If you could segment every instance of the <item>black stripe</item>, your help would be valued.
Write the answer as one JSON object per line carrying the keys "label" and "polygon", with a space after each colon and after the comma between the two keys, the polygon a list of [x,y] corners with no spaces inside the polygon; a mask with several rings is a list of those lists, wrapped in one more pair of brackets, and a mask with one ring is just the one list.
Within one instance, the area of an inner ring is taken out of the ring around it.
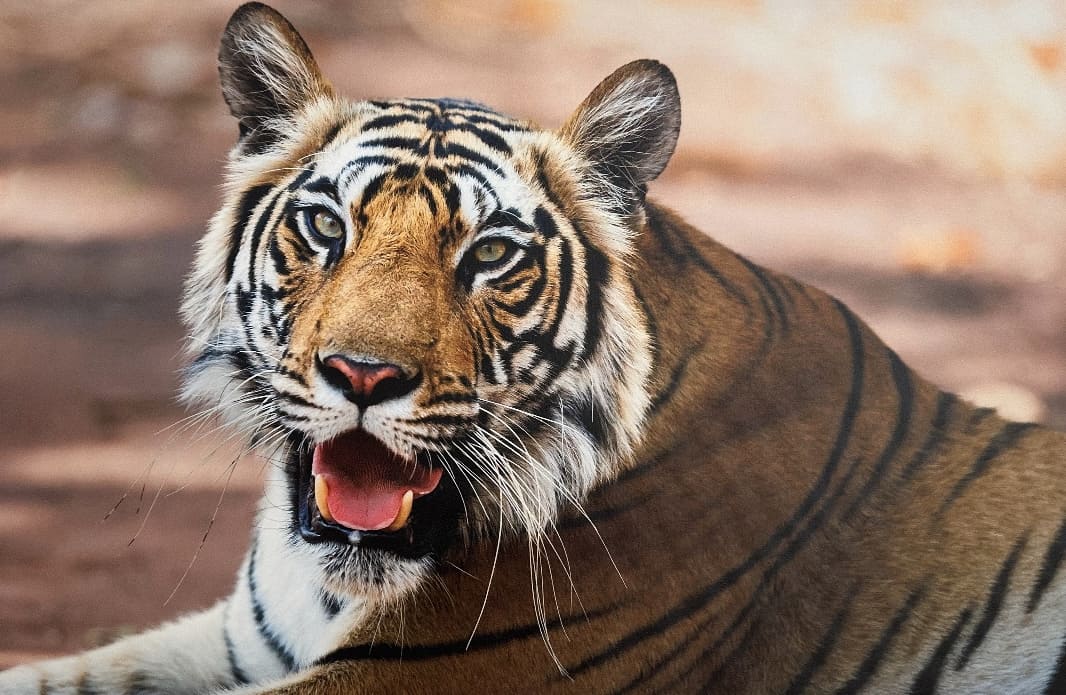
{"label": "black stripe", "polygon": [[261,184],[250,189],[241,196],[236,214],[230,229],[230,236],[226,264],[226,277],[227,283],[232,277],[237,256],[241,247],[244,229],[250,221],[251,216],[268,192],[273,188],[273,184]]}
{"label": "black stripe", "polygon": [[342,601],[336,596],[330,592],[323,589],[320,593],[320,598],[323,608],[330,619],[334,618],[340,611],[343,607]]}
{"label": "black stripe", "polygon": [[[762,352],[768,350],[775,337],[775,315],[764,289],[761,285],[756,291],[762,311],[763,323],[763,340],[758,352]],[[738,255],[738,260],[747,267],[751,269],[753,265],[749,261]],[[759,277],[753,270],[752,273]]]}
{"label": "black stripe", "polygon": [[1066,551],[1066,519],[1064,519],[1047,550],[1036,582],[1031,592],[1028,602],[1026,612],[1031,613],[1036,609],[1044,593],[1052,582],[1060,566]]}
{"label": "black stripe", "polygon": [[[747,297],[699,252],[693,244],[685,237],[683,231],[673,229],[669,221],[665,218],[661,209],[649,203],[646,207],[649,228],[654,232],[663,250],[677,262],[682,265],[692,262],[715,281],[727,293],[750,310],[750,303]],[[674,247],[675,242],[680,248]]]}
{"label": "black stripe", "polygon": [[853,677],[842,687],[837,691],[838,695],[853,694],[859,692],[875,674],[881,662],[888,652],[894,640],[910,616],[914,608],[924,595],[926,589],[920,588],[913,591],[885,629],[876,643],[861,664]]}
{"label": "black stripe", "polygon": [[586,320],[585,331],[582,341],[582,350],[580,359],[584,360],[593,355],[599,346],[602,335],[603,301],[604,289],[608,284],[610,272],[610,263],[606,255],[598,248],[590,243],[580,230],[576,230],[586,242],[584,246],[585,256],[585,266],[587,283],[586,292]]}
{"label": "black stripe", "polygon": [[1024,423],[1010,422],[1005,425],[1002,430],[995,435],[967,473],[955,485],[937,513],[937,517],[941,517],[944,513],[963,493],[973,482],[985,473],[994,459],[1006,450],[1014,446],[1025,433],[1037,425],[1030,423]]}
{"label": "black stripe", "polygon": [[124,695],[157,695],[163,690],[154,678],[152,674],[134,670],[127,675]]}
{"label": "black stripe", "polygon": [[482,170],[472,164],[461,160],[450,162],[447,166],[447,170],[455,176],[464,176],[475,180],[480,186],[483,192],[493,199],[495,206],[499,207],[501,202],[494,190],[494,187]]}
{"label": "black stripe", "polygon": [[591,523],[598,525],[635,510],[643,506],[647,500],[643,499],[631,500],[612,506],[597,507],[582,514],[570,515],[566,516],[560,521],[556,523],[557,530],[561,531],[582,528]]}
{"label": "black stripe", "polygon": [[557,289],[557,294],[555,310],[550,326],[550,334],[554,340],[562,326],[563,319],[568,308],[574,277],[573,253],[569,240],[561,236],[557,239],[560,246],[557,266],[555,270]]}
{"label": "black stripe", "polygon": [[506,156],[512,155],[511,147],[503,137],[484,128],[481,128],[472,123],[459,123],[453,124],[452,129],[458,131],[467,132],[472,134],[482,141],[484,145]]}
{"label": "black stripe", "polygon": [[295,670],[296,666],[295,658],[282,643],[274,630],[267,621],[264,608],[258,597],[257,584],[255,577],[257,550],[257,543],[253,543],[250,553],[248,572],[248,581],[253,612],[256,628],[266,644],[285,667],[288,672]]}
{"label": "black stripe", "polygon": [[972,607],[968,607],[961,613],[949,632],[938,645],[923,668],[917,675],[910,689],[910,695],[932,695],[936,692],[940,677],[949,655],[964,628],[972,617]]}
{"label": "black stripe", "polygon": [[324,150],[330,146],[344,127],[348,125],[351,122],[347,120],[342,120],[333,126],[324,136],[322,143],[318,149],[320,150]]}
{"label": "black stripe", "polygon": [[673,367],[668,382],[654,396],[648,410],[649,415],[658,411],[666,402],[670,400],[679,388],[683,380],[690,361],[705,347],[702,341],[700,344],[687,351]]}
{"label": "black stripe", "polygon": [[374,198],[378,195],[389,175],[387,172],[376,176],[365,185],[360,195],[359,204],[362,213],[367,208]]}
{"label": "black stripe", "polygon": [[504,173],[498,163],[468,147],[451,141],[444,146],[443,153],[445,157],[455,157],[479,165],[500,176],[503,177]]}
{"label": "black stripe", "polygon": [[[249,242],[249,259],[247,276],[249,292],[256,288],[257,284],[256,268],[258,251],[262,237],[276,210],[283,193],[284,189],[277,191],[264,208],[263,214],[259,217],[253,230],[252,236]],[[304,172],[300,178],[306,177],[311,172]],[[253,346],[253,341],[249,338],[248,343],[249,347]],[[248,328],[246,321],[246,333]]]}
{"label": "black stripe", "polygon": [[[613,443],[613,430],[607,426],[607,418],[602,415],[596,417],[594,401],[584,402],[580,407],[575,409],[576,419],[592,438],[598,446],[603,447]],[[567,404],[564,410],[569,411],[574,408],[573,404]],[[567,411],[567,415],[572,414]]]}
{"label": "black stripe", "polygon": [[111,689],[105,689],[96,685],[92,681],[92,676],[88,671],[84,671],[79,678],[76,684],[76,691],[77,695],[108,695]]}
{"label": "black stripe", "polygon": [[426,408],[445,403],[469,404],[474,402],[478,399],[475,393],[463,391],[450,391],[436,394],[427,399],[423,406]]}
{"label": "black stripe", "polygon": [[807,688],[813,675],[824,665],[829,655],[834,648],[854,603],[857,591],[851,590],[847,604],[839,610],[811,656],[801,670],[793,680],[786,691],[786,695],[797,695]]}
{"label": "black stripe", "polygon": [[276,274],[282,282],[291,270],[289,266],[288,260],[281,248],[279,243],[280,237],[278,234],[271,237],[268,246],[268,250],[273,262],[274,268]]}
{"label": "black stripe", "polygon": [[[456,656],[472,652],[497,649],[508,642],[536,638],[539,645],[542,632],[542,625],[536,623],[523,625],[500,631],[483,633],[468,640],[430,644],[395,644],[376,642],[337,649],[316,661],[314,665],[323,665],[344,661],[385,661],[389,660],[422,661],[448,656]],[[572,616],[576,620],[589,621],[599,619],[617,610],[617,604]],[[550,622],[547,627],[551,631],[560,627],[559,622]]]}
{"label": "black stripe", "polygon": [[[725,657],[721,659],[717,667],[704,680],[700,687],[700,692],[709,692],[723,681],[723,674],[735,664],[738,659],[752,652],[752,643],[757,639],[765,635],[761,615],[752,621],[744,634]],[[680,691],[688,681],[692,673],[704,665],[703,659],[697,658],[685,668],[675,673],[674,677],[656,692],[675,693]],[[689,640],[681,640],[681,647],[688,646],[693,642]]]}
{"label": "black stripe", "polygon": [[424,118],[410,113],[400,113],[398,114],[388,114],[376,117],[366,122],[362,127],[363,131],[388,128],[404,123],[422,123]]}
{"label": "black stripe", "polygon": [[986,407],[977,407],[971,414],[966,424],[966,432],[971,433],[975,432],[981,422],[982,422],[997,412],[994,408]]}
{"label": "black stripe", "polygon": [[463,118],[471,123],[489,125],[498,129],[504,132],[529,132],[529,129],[514,121],[501,117],[493,117],[486,114],[485,115],[463,114]]}
{"label": "black stripe", "polygon": [[235,684],[242,685],[251,683],[247,675],[238,663],[235,648],[228,630],[228,622],[227,618],[229,609],[232,604],[228,603],[223,615],[223,635],[229,667]]}
{"label": "black stripe", "polygon": [[861,489],[842,516],[843,520],[846,524],[861,507],[882,479],[889,465],[895,458],[909,430],[914,406],[914,390],[910,371],[894,351],[886,348],[894,383],[898,396],[898,406],[895,426],[890,438]]}
{"label": "black stripe", "polygon": [[926,439],[902,472],[902,479],[908,480],[923,466],[928,462],[937,451],[945,439],[947,425],[950,419],[952,410],[958,401],[957,397],[953,394],[945,392],[939,392],[937,400],[937,405],[931,429]]}
{"label": "black stripe", "polygon": [[383,136],[359,142],[359,146],[367,148],[374,147],[379,147],[393,149],[415,150],[419,149],[422,144],[421,140],[413,137],[391,136]]}
{"label": "black stripe", "polygon": [[972,635],[960,654],[954,668],[958,672],[965,667],[972,655],[982,643],[993,625],[1001,609],[1004,598],[1009,587],[1010,577],[1019,559],[1027,541],[1027,535],[1023,535],[1015,544],[1001,567],[991,589],[980,620],[975,627]]}
{"label": "black stripe", "polygon": [[[782,329],[787,331],[789,324],[787,313],[780,295],[765,270],[745,257],[738,254],[737,258],[749,271],[756,279],[759,285],[759,295],[771,323],[775,314],[779,320]],[[769,296],[769,301],[773,306],[772,312],[763,294]]]}
{"label": "black stripe", "polygon": [[429,187],[424,184],[421,184],[418,190],[419,194],[426,203],[431,215],[435,217],[438,212],[438,207],[436,199]]}
{"label": "black stripe", "polygon": [[[338,205],[341,205],[340,197],[336,187],[336,183],[330,177],[322,176],[304,186],[306,190],[314,193],[318,193],[327,196]],[[290,190],[294,190],[300,186],[295,184],[290,186]]]}
{"label": "black stripe", "polygon": [[1064,639],[1056,662],[1054,671],[1044,690],[1044,695],[1063,695],[1066,691],[1066,639]]}

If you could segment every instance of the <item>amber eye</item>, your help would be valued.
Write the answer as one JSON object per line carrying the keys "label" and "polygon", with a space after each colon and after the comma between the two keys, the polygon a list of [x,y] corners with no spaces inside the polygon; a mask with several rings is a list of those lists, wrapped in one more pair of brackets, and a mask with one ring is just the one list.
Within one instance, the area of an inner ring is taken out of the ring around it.
{"label": "amber eye", "polygon": [[473,253],[474,257],[479,263],[488,264],[497,263],[506,257],[511,249],[511,244],[505,240],[499,239],[491,239],[478,244],[475,248]]}
{"label": "amber eye", "polygon": [[328,240],[336,240],[342,238],[345,233],[344,227],[340,220],[333,214],[325,210],[316,210],[311,216],[311,225],[315,233]]}

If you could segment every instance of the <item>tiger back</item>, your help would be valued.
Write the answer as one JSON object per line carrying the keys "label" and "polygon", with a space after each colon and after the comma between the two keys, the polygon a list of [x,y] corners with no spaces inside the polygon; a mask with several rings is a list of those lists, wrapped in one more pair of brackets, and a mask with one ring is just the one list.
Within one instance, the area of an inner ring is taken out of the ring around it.
{"label": "tiger back", "polygon": [[680,127],[680,99],[670,70],[652,60],[628,63],[603,81],[558,131],[545,130],[468,101],[449,99],[350,101],[337,96],[295,29],[273,9],[251,2],[236,11],[223,36],[219,62],[224,96],[239,125],[223,203],[201,243],[182,309],[191,336],[185,398],[218,410],[269,458],[264,503],[233,593],[212,608],[97,650],[0,673],[0,693],[396,692],[1031,693],[1066,691],[1063,559],[1066,548],[1066,437],[1037,425],[1008,422],[942,391],[914,373],[838,300],[731,252],[645,196],[648,186],[669,162]]}

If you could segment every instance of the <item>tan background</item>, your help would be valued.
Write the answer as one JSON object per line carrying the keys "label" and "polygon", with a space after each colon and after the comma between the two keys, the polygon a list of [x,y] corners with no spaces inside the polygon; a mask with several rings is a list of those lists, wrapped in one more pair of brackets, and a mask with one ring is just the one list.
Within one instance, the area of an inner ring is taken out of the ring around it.
{"label": "tan background", "polygon": [[[684,104],[679,154],[651,193],[736,250],[830,290],[848,302],[919,370],[950,389],[976,391],[1062,429],[1066,425],[1066,6],[1058,0],[967,3],[925,0],[823,2],[731,0],[499,0],[439,2],[280,2],[341,90],[354,96],[465,96],[554,126],[601,78],[628,59],[656,56],[676,70]],[[181,332],[174,311],[195,240],[218,200],[221,164],[236,131],[216,89],[216,40],[233,6],[231,2],[0,0],[0,665],[79,648],[208,603],[225,593],[246,543],[263,461],[245,457],[212,426],[164,429],[184,416],[174,402]],[[165,605],[210,527],[207,540],[170,604]],[[132,493],[108,521],[101,520],[128,489]]]}

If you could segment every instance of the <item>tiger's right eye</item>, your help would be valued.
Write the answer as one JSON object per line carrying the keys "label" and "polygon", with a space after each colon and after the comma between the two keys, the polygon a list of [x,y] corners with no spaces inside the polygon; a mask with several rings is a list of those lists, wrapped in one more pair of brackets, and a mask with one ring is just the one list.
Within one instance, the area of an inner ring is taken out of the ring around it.
{"label": "tiger's right eye", "polygon": [[344,227],[340,220],[333,214],[328,211],[320,209],[314,212],[311,218],[311,226],[315,233],[328,240],[336,240],[342,238],[345,233]]}

